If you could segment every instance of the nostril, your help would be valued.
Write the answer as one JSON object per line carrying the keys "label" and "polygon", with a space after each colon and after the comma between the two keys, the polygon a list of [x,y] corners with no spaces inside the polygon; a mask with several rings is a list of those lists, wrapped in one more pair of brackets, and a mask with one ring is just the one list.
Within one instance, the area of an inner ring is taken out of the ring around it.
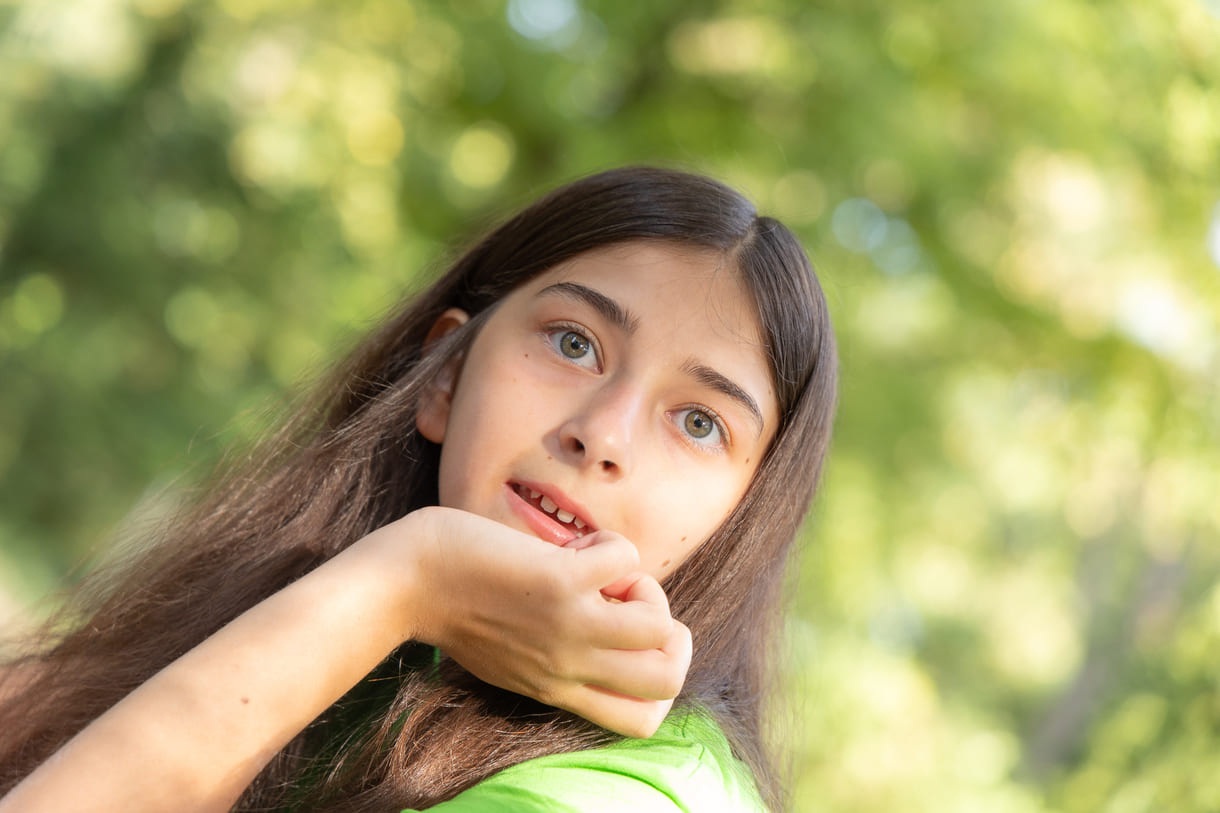
{"label": "nostril", "polygon": [[612,471],[615,467],[615,462],[608,460],[603,460],[600,464],[604,472],[605,471]]}

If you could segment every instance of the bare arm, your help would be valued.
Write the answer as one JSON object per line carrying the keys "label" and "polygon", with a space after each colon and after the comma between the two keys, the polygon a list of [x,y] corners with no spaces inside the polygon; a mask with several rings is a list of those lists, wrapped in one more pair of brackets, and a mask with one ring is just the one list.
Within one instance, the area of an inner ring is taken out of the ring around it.
{"label": "bare arm", "polygon": [[396,628],[389,618],[378,616],[365,592],[379,580],[369,578],[367,557],[354,547],[248,611],[150,679],[69,742],[0,802],[2,810],[227,810],[273,754],[392,650],[411,631]]}
{"label": "bare arm", "polygon": [[[574,711],[624,734],[649,735],[659,724],[680,686],[689,658],[689,633],[669,617],[663,594],[652,579],[635,575],[634,547],[614,537],[579,551],[559,549],[469,514],[426,508],[371,534],[306,576],[252,608],[146,682],[69,742],[0,802],[0,812],[77,809],[140,811],[181,810],[226,811],[276,752],[406,639],[437,643],[482,679]],[[624,603],[604,601],[603,587]]]}

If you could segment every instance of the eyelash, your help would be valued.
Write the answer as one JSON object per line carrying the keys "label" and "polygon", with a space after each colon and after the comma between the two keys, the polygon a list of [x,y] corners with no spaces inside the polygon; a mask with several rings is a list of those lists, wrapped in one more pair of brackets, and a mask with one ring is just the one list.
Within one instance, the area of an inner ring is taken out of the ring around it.
{"label": "eyelash", "polygon": [[684,427],[679,426],[679,430],[683,436],[684,440],[702,451],[719,453],[727,449],[731,444],[731,436],[722,418],[714,411],[704,405],[691,404],[679,408],[670,412],[675,418],[689,412],[699,412],[705,415],[710,419],[718,434],[719,442],[710,445],[698,442],[700,439],[694,437],[685,431]]}
{"label": "eyelash", "polygon": [[543,330],[549,344],[564,360],[577,366],[584,366],[577,363],[577,359],[566,356],[557,344],[557,339],[568,333],[575,333],[588,342],[599,372],[602,368],[602,361],[603,357],[600,345],[591,332],[579,324],[570,322],[556,322],[545,325]]}
{"label": "eyelash", "polygon": [[[685,413],[695,411],[702,413],[710,419],[718,434],[719,442],[713,445],[700,443],[698,438],[692,436],[681,426],[677,427],[685,442],[702,452],[721,453],[731,445],[731,436],[723,419],[714,410],[699,404],[689,404],[670,411],[668,414],[674,418]],[[544,325],[543,331],[549,345],[561,358],[575,366],[581,366],[576,359],[566,356],[558,345],[558,340],[568,333],[575,333],[588,343],[599,372],[602,368],[602,349],[593,334],[580,324],[569,322],[554,322]]]}

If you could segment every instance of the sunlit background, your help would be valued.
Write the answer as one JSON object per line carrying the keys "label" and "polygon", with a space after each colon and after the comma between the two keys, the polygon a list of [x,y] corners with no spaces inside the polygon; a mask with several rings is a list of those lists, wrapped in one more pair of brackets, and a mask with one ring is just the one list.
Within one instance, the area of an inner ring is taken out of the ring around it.
{"label": "sunlit background", "polygon": [[799,232],[818,264],[841,339],[843,374],[840,420],[824,491],[810,520],[786,683],[799,710],[793,730],[798,811],[1220,811],[1220,401],[1220,3],[1215,0],[985,0],[752,0],[710,2],[307,0],[0,0],[0,612],[14,629],[47,609],[47,592],[98,557],[129,524],[162,513],[174,494],[264,427],[261,415],[350,345],[402,292],[422,285],[465,240],[499,215],[566,179],[616,164],[650,162],[704,171],[729,181]]}

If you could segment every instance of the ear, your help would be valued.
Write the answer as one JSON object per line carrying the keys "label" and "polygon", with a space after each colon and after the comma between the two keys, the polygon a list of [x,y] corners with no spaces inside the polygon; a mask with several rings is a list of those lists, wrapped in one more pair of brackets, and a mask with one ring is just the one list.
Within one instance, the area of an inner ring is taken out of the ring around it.
{"label": "ear", "polygon": [[[415,426],[422,436],[435,443],[444,442],[446,429],[449,425],[449,406],[453,403],[454,389],[458,383],[458,375],[461,369],[461,358],[455,358],[445,365],[436,380],[429,384],[420,398],[420,405],[415,416]],[[423,341],[423,352],[428,353],[428,347],[441,338],[456,330],[470,320],[470,314],[458,308],[451,308],[440,315]]]}
{"label": "ear", "polygon": [[[442,443],[445,437],[452,399],[461,365],[461,358],[453,358],[442,370],[434,382],[430,383],[420,398],[416,419],[416,427],[424,437],[435,443]],[[452,308],[445,311],[432,326],[425,340],[424,351],[436,341],[469,321],[469,315],[463,310]]]}

